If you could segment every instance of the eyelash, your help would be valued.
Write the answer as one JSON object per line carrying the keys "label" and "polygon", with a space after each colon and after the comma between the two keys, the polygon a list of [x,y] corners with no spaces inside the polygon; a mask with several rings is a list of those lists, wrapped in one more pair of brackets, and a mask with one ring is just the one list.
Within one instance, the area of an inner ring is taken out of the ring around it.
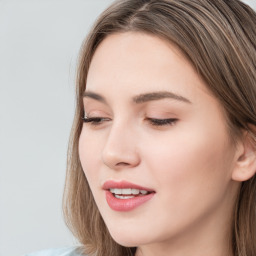
{"label": "eyelash", "polygon": [[[165,119],[147,118],[146,117],[146,121],[147,121],[153,126],[163,126],[174,125],[177,121],[179,119],[173,118]],[[82,119],[84,123],[89,123],[94,126],[100,125],[101,124],[106,121],[110,121],[111,120],[110,118],[96,117],[91,117],[93,118],[87,117],[82,118]]]}
{"label": "eyelash", "polygon": [[147,118],[146,119],[151,125],[156,126],[163,126],[174,125],[176,123],[177,119],[173,118],[165,119]]}
{"label": "eyelash", "polygon": [[100,125],[101,124],[105,121],[109,121],[112,119],[100,117],[91,117],[93,118],[87,117],[83,117],[82,119],[84,123],[89,123],[94,126]]}

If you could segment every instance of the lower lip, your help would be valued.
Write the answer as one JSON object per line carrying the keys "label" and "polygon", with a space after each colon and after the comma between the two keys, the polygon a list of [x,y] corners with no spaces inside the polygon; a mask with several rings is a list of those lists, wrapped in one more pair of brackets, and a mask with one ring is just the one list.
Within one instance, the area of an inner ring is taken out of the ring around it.
{"label": "lower lip", "polygon": [[114,196],[110,191],[106,191],[106,200],[111,209],[117,211],[130,211],[136,208],[145,203],[153,197],[155,193],[151,193],[146,195],[138,196],[132,197],[134,198],[124,199],[119,199]]}

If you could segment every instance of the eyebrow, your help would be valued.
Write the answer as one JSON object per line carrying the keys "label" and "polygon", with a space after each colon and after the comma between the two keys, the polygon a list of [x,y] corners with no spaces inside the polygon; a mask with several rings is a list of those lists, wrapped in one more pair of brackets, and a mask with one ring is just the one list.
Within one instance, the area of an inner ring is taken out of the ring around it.
{"label": "eyebrow", "polygon": [[105,103],[107,103],[105,98],[99,94],[89,91],[85,91],[83,95],[84,98],[91,98],[98,101]]}
{"label": "eyebrow", "polygon": [[[145,103],[146,102],[164,99],[168,98],[171,99],[191,104],[191,101],[188,99],[182,96],[171,92],[165,91],[160,91],[158,92],[152,92],[138,95],[133,97],[132,101],[137,104]],[[106,99],[102,96],[99,94],[89,91],[85,91],[83,95],[83,97],[87,97],[105,103],[107,103]]]}
{"label": "eyebrow", "polygon": [[163,99],[168,98],[183,102],[187,103],[191,103],[192,102],[188,99],[180,95],[170,92],[165,91],[162,91],[158,92],[154,92],[142,94],[139,95],[134,97],[133,100],[134,102],[140,104],[138,103],[143,103],[145,102],[159,100]]}

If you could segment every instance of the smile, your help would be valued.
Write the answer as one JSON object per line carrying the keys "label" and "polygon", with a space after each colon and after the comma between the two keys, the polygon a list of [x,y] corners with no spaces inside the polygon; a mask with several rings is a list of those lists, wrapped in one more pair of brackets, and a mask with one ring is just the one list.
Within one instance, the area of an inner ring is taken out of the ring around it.
{"label": "smile", "polygon": [[130,211],[136,208],[145,203],[153,197],[155,193],[156,192],[151,189],[143,188],[143,187],[127,182],[123,181],[119,182],[112,181],[108,181],[104,183],[103,188],[105,190],[106,200],[110,208],[115,211]]}
{"label": "smile", "polygon": [[146,195],[146,194],[150,193],[149,191],[136,189],[131,188],[121,189],[115,188],[111,188],[110,191],[116,198],[121,199],[127,199],[134,198],[136,196]]}

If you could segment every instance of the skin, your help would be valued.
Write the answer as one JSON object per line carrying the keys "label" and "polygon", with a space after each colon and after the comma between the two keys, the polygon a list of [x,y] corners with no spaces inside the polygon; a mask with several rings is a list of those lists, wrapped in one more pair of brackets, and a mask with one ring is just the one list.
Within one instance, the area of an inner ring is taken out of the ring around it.
{"label": "skin", "polygon": [[[234,204],[240,184],[232,179],[241,151],[241,146],[235,146],[230,139],[223,110],[216,98],[211,95],[204,82],[176,47],[154,36],[132,32],[110,35],[98,47],[89,68],[86,91],[95,93],[104,97],[104,101],[88,96],[84,97],[85,115],[91,118],[102,117],[101,122],[84,123],[79,142],[79,153],[82,166],[100,212],[114,240],[122,246],[137,246],[136,256],[142,255],[203,256],[222,256],[232,255],[229,245]],[[106,180],[120,181],[124,180],[153,189],[156,193],[152,199],[131,211],[127,212],[114,211],[108,206],[102,186]],[[135,102],[134,98],[142,94],[160,91],[171,92],[179,97]],[[173,122],[162,126],[152,124],[148,118],[163,119],[177,119]]]}

